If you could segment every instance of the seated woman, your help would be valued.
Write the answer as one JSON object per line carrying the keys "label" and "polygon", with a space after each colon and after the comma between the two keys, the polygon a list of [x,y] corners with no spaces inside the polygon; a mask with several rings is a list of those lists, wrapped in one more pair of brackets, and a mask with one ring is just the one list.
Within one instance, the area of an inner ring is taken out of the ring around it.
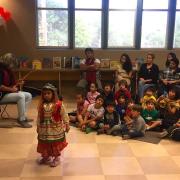
{"label": "seated woman", "polygon": [[115,90],[116,92],[119,88],[119,81],[123,79],[125,79],[127,82],[128,86],[129,86],[131,82],[132,70],[132,64],[130,58],[127,54],[125,54],[125,53],[121,55],[120,60],[120,65],[121,65],[119,69],[116,70],[115,75]]}
{"label": "seated woman", "polygon": [[25,116],[27,109],[28,104],[30,103],[32,99],[32,95],[31,94],[27,92],[19,91],[18,86],[24,82],[20,81],[16,82],[15,79],[14,75],[9,65],[4,62],[0,62],[0,92],[1,96],[0,98],[0,102],[5,104],[8,103],[17,103],[18,111],[18,121],[17,121],[20,125],[21,127],[26,128],[30,128],[33,126],[29,124],[28,121],[27,117]]}
{"label": "seated woman", "polygon": [[80,65],[80,69],[84,71],[82,79],[78,82],[77,87],[86,89],[85,88],[92,83],[97,83],[98,87],[98,89],[102,89],[102,87],[101,83],[98,68],[99,70],[100,65],[100,61],[99,59],[95,59],[94,54],[94,52],[92,48],[86,48],[85,50],[85,54],[86,58],[84,59],[83,60]]}
{"label": "seated woman", "polygon": [[139,71],[139,77],[138,92],[139,98],[142,98],[144,93],[144,90],[151,86],[156,86],[157,84],[158,79],[159,75],[159,69],[157,65],[153,63],[154,58],[155,58],[154,54],[150,53],[147,54],[147,59],[146,63],[142,64]]}
{"label": "seated woman", "polygon": [[171,52],[170,53],[169,52],[167,56],[166,65],[165,63],[166,68],[169,68],[170,62],[172,59],[176,59],[177,58],[175,53]]}
{"label": "seated woman", "polygon": [[176,58],[174,58],[170,61],[169,68],[167,70],[163,71],[160,75],[160,81],[159,92],[158,90],[160,96],[161,95],[165,93],[163,92],[168,92],[170,88],[174,87],[175,86],[179,88],[180,86],[180,68],[178,68],[179,62],[180,61]]}

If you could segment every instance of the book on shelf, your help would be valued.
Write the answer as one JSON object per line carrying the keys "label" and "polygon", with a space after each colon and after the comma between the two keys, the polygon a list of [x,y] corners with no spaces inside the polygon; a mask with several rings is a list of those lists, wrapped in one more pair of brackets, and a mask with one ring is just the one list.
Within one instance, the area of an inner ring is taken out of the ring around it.
{"label": "book on shelf", "polygon": [[56,69],[60,69],[61,67],[61,57],[53,57],[53,68]]}
{"label": "book on shelf", "polygon": [[63,60],[63,68],[72,68],[72,58],[70,58],[64,57]]}
{"label": "book on shelf", "polygon": [[78,57],[73,57],[71,58],[72,60],[72,68],[76,69],[80,68],[80,58]]}
{"label": "book on shelf", "polygon": [[100,67],[103,68],[110,68],[110,59],[101,59],[100,63]]}
{"label": "book on shelf", "polygon": [[29,67],[28,64],[29,66],[28,61],[29,60],[27,56],[21,56],[16,60],[18,60],[19,68],[27,68]]}
{"label": "book on shelf", "polygon": [[39,70],[43,69],[42,68],[42,64],[41,60],[36,59],[32,61],[32,69]]}
{"label": "book on shelf", "polygon": [[119,69],[120,69],[121,65],[120,66],[120,61],[118,60],[111,60],[110,63],[110,69],[116,69],[114,70]]}
{"label": "book on shelf", "polygon": [[44,57],[42,63],[43,68],[47,69],[52,68],[52,58],[48,57]]}

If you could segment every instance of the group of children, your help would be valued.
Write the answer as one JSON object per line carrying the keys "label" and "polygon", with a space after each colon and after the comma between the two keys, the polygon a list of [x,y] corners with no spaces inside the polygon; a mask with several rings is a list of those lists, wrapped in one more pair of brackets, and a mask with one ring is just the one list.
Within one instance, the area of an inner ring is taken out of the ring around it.
{"label": "group of children", "polygon": [[[112,85],[108,83],[105,85],[103,91],[98,92],[97,86],[94,82],[90,84],[89,93],[88,91],[85,97],[83,93],[77,93],[76,97],[77,109],[74,113],[69,113],[70,122],[74,125],[87,133],[93,131],[97,131],[97,134],[121,135],[123,139],[133,138],[135,137],[144,136],[146,131],[152,130],[159,131],[159,137],[171,136],[175,129],[179,132],[180,124],[180,113],[179,109],[180,105],[180,101],[178,97],[177,90],[174,88],[170,89],[167,94],[157,98],[155,94],[155,90],[151,87],[147,88],[142,99],[141,99],[139,104],[135,104],[131,98],[131,94],[128,88],[126,80],[121,80],[119,83],[119,90],[114,93]],[[180,137],[176,137],[176,139],[180,138]]]}
{"label": "group of children", "polygon": [[43,87],[39,104],[38,109],[37,131],[38,135],[38,141],[37,152],[41,154],[41,159],[37,162],[40,164],[47,164],[52,167],[56,167],[60,161],[59,157],[62,151],[67,145],[65,134],[70,129],[69,122],[77,127],[84,132],[89,133],[92,131],[96,131],[98,135],[102,134],[113,135],[113,136],[120,135],[125,139],[144,136],[146,131],[153,130],[160,130],[159,136],[162,137],[169,136],[176,140],[180,140],[180,101],[177,92],[175,88],[170,89],[168,93],[158,98],[155,95],[153,88],[149,87],[145,92],[143,97],[140,101],[140,104],[135,104],[131,97],[126,80],[121,80],[119,83],[119,90],[114,93],[112,85],[107,83],[104,87],[103,91],[99,92],[95,83],[90,84],[89,92],[85,95],[81,92],[76,94],[76,98],[77,108],[75,112],[67,114],[64,107],[63,102],[57,95],[56,89],[53,85],[48,83]]}

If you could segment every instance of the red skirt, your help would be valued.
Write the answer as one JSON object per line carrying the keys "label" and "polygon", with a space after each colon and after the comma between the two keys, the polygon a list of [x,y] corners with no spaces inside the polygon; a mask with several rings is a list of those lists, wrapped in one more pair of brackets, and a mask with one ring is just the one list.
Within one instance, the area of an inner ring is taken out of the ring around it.
{"label": "red skirt", "polygon": [[54,142],[50,143],[38,142],[37,151],[39,153],[43,156],[41,157],[47,157],[51,156],[56,157],[61,155],[61,151],[69,144],[65,141],[61,142]]}

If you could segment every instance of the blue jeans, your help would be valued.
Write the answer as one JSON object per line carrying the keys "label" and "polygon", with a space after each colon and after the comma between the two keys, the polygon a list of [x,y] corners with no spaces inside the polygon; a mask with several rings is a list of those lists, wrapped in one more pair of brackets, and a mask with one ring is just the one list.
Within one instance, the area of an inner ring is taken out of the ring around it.
{"label": "blue jeans", "polygon": [[22,121],[26,119],[26,116],[25,116],[27,109],[28,105],[32,100],[32,95],[28,92],[18,91],[20,92],[12,93],[5,94],[1,100],[1,103],[5,103],[3,104],[10,103],[17,103],[18,115],[19,122],[20,121]]}
{"label": "blue jeans", "polygon": [[138,88],[138,92],[139,98],[142,98],[144,94],[144,92],[147,88],[152,87],[156,86],[154,85],[156,84],[144,84],[144,82],[143,81],[139,81]]}
{"label": "blue jeans", "polygon": [[126,125],[124,125],[121,127],[121,131],[122,135],[128,135],[132,138],[145,136],[143,135],[145,134],[141,132],[134,129],[131,129],[129,130]]}

